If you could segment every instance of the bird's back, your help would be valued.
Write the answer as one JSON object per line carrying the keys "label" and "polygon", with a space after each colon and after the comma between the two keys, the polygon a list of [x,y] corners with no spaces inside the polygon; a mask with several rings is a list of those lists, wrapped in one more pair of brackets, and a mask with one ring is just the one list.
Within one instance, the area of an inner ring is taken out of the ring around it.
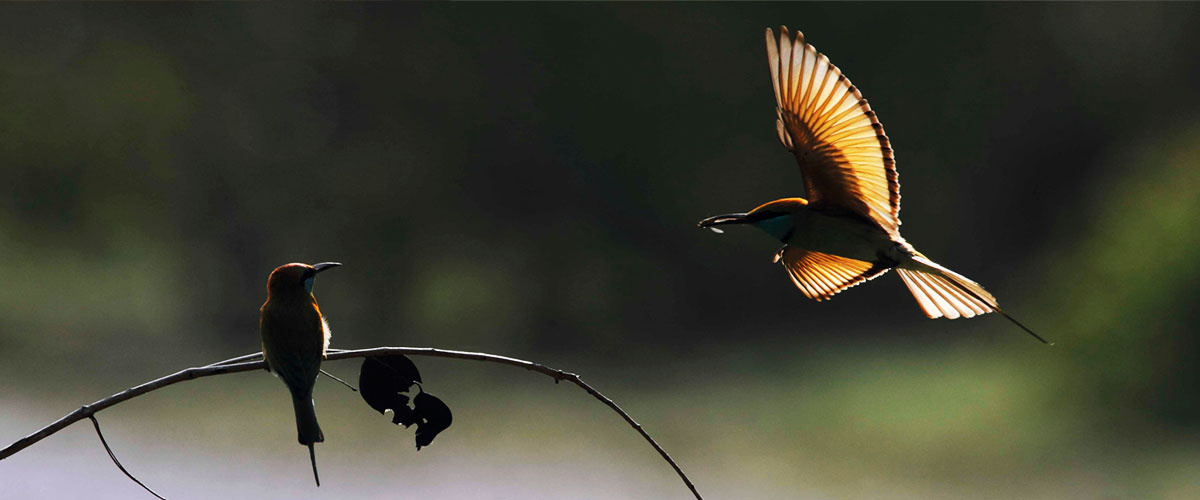
{"label": "bird's back", "polygon": [[311,386],[319,371],[319,364],[327,344],[326,328],[315,301],[308,297],[271,297],[261,308],[260,327],[265,358],[271,369],[292,386]]}

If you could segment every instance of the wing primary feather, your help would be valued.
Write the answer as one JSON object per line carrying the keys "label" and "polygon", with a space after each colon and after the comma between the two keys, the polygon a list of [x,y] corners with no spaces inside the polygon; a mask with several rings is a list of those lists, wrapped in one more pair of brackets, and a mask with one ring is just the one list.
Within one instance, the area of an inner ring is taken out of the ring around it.
{"label": "wing primary feather", "polygon": [[777,42],[771,28],[767,28],[765,33],[768,52],[768,58],[769,66],[772,77],[772,82],[777,103],[781,101],[780,74],[779,70],[780,62]]}
{"label": "wing primary feather", "polygon": [[837,276],[834,270],[828,268],[824,262],[816,261],[814,260],[813,265],[809,269],[815,273],[823,277],[828,282],[836,282],[843,281],[846,279],[839,276]]}
{"label": "wing primary feather", "polygon": [[[802,104],[803,108],[799,114],[802,121],[807,124],[813,124],[811,117],[815,105],[819,100],[824,88],[825,82],[828,72],[823,63],[819,53],[814,62],[814,67],[811,80],[810,91]],[[821,78],[819,84],[817,80],[818,73],[821,73]]]}
{"label": "wing primary feather", "polygon": [[804,268],[804,270],[814,285],[814,290],[817,291],[819,296],[823,296],[827,294],[832,285],[826,277],[820,271],[819,267],[810,266]]}
{"label": "wing primary feather", "polygon": [[815,108],[819,114],[814,116],[812,122],[818,125],[823,124],[823,117],[827,114],[832,111],[828,106],[838,91],[838,86],[845,78],[835,66],[829,66],[825,77],[828,78],[829,72],[835,72],[837,76],[830,91],[825,95],[825,99]]}
{"label": "wing primary feather", "polygon": [[814,206],[830,206],[852,211],[875,221],[884,231],[894,234],[899,224],[899,185],[894,156],[882,125],[861,92],[838,67],[806,41],[801,31],[793,32],[784,27],[779,28],[778,37],[771,28],[764,31],[777,107],[776,131],[782,144],[794,153],[802,171],[807,197]]}
{"label": "wing primary feather", "polygon": [[815,119],[816,113],[822,112],[824,108],[820,107],[822,97],[827,95],[827,92],[832,92],[834,89],[828,86],[830,82],[830,76],[836,69],[829,62],[827,57],[820,53],[819,58],[819,64],[822,71],[821,80],[821,84],[811,104],[808,120],[809,123],[818,123]]}
{"label": "wing primary feather", "polygon": [[854,119],[849,116],[856,111],[855,106],[851,106],[831,118],[823,121],[817,129],[814,129],[814,135],[822,135],[831,130],[838,130],[834,127],[840,126]]}
{"label": "wing primary feather", "polygon": [[791,272],[795,274],[803,284],[802,291],[804,291],[806,296],[813,300],[820,295],[816,288],[815,282],[807,271],[804,266],[795,265],[791,262],[785,260],[786,264]]}
{"label": "wing primary feather", "polygon": [[810,279],[802,270],[793,270],[799,276],[800,280],[803,284],[802,291],[804,291],[805,295],[811,299],[815,299],[819,294],[815,290],[815,288]]}
{"label": "wing primary feather", "polygon": [[776,130],[779,139],[789,151],[794,151],[794,146],[781,116],[776,120]]}
{"label": "wing primary feather", "polygon": [[815,252],[792,246],[787,246],[782,249],[780,262],[784,265],[794,284],[809,298],[820,301],[826,300],[845,289],[856,285],[884,273],[889,268],[877,266],[867,262]]}
{"label": "wing primary feather", "polygon": [[792,93],[792,76],[794,72],[793,67],[793,46],[789,43],[784,43],[789,37],[789,33],[786,27],[780,27],[780,37],[777,42],[779,47],[780,69],[779,77],[781,82],[781,90],[784,97]]}
{"label": "wing primary feather", "polygon": [[795,88],[792,93],[788,106],[789,111],[794,111],[799,103],[803,103],[809,91],[805,86],[805,82],[803,76],[809,73],[808,69],[811,65],[811,61],[806,46],[801,42],[792,41],[793,49],[793,54],[799,53],[799,57],[794,61],[795,65],[795,70],[792,77]]}
{"label": "wing primary feather", "polygon": [[800,78],[803,80],[801,84],[803,90],[791,104],[790,109],[797,117],[802,116],[802,110],[801,106],[811,98],[812,91],[814,87],[815,75],[813,58],[809,56],[809,49],[806,45],[803,50],[805,61],[803,67],[803,73]]}
{"label": "wing primary feather", "polygon": [[[813,132],[817,136],[822,135],[827,130],[836,130],[836,126],[840,125],[840,122],[834,121],[840,119],[853,110],[853,107],[845,107],[844,104],[848,95],[844,89],[837,89],[838,83],[845,79],[845,76],[839,73],[839,81],[835,85],[835,90],[830,93],[826,101],[822,106],[825,111],[820,115],[815,118]],[[836,94],[838,97],[835,105],[831,105]]]}
{"label": "wing primary feather", "polygon": [[869,134],[862,137],[864,139],[869,139],[877,141],[877,132],[880,128],[878,124],[870,123],[854,127],[850,127],[832,134],[828,135],[828,140],[836,142],[837,141],[851,137],[857,134]]}

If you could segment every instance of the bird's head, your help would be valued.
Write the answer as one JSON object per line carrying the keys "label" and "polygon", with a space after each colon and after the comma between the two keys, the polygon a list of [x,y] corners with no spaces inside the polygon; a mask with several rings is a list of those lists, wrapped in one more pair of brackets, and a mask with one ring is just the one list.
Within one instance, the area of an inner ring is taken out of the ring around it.
{"label": "bird's head", "polygon": [[791,231],[793,215],[807,207],[808,201],[802,198],[785,198],[761,205],[746,213],[736,213],[720,215],[707,218],[699,222],[698,226],[702,228],[708,228],[718,233],[723,232],[714,226],[737,224],[751,224],[766,232],[777,239],[784,240],[786,235]]}
{"label": "bird's head", "polygon": [[277,267],[269,276],[267,288],[270,293],[302,292],[311,294],[316,274],[328,269],[342,265],[335,262],[325,262],[314,265],[299,263],[292,263]]}

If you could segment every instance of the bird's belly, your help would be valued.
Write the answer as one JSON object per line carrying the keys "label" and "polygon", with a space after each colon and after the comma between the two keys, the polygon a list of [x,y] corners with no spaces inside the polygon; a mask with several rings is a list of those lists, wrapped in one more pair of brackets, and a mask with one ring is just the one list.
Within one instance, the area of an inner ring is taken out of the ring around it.
{"label": "bird's belly", "polygon": [[810,210],[795,219],[795,230],[787,243],[809,250],[869,262],[877,262],[882,251],[885,255],[895,244],[887,233],[867,222],[856,218],[829,214]]}

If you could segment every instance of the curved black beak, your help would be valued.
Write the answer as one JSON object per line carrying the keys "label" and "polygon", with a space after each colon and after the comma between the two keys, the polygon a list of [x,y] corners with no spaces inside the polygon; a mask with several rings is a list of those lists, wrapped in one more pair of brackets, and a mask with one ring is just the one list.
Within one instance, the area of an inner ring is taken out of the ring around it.
{"label": "curved black beak", "polygon": [[343,264],[336,262],[326,262],[313,265],[314,273],[319,273],[325,270],[335,267],[341,266]]}
{"label": "curved black beak", "polygon": [[713,226],[731,224],[743,224],[751,222],[746,213],[736,213],[732,214],[718,215],[701,220],[698,224],[698,227],[703,228],[710,228]]}

